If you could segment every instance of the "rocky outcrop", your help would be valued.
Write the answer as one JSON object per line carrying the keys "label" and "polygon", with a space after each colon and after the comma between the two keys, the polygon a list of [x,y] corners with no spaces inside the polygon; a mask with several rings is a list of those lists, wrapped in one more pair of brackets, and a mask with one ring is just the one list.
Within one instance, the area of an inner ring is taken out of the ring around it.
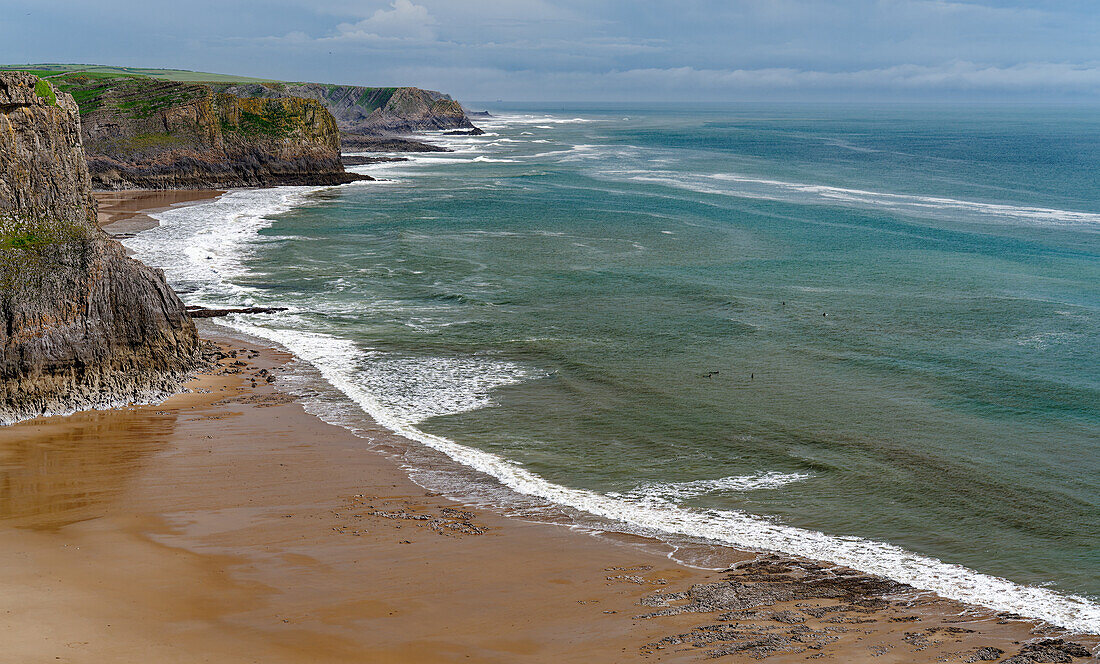
{"label": "rocky outcrop", "polygon": [[42,414],[146,400],[177,390],[180,382],[197,361],[199,343],[196,331],[181,302],[166,284],[162,273],[127,257],[122,247],[99,229],[81,140],[79,112],[73,99],[30,74],[0,73],[0,424]]}
{"label": "rocky outcrop", "polygon": [[381,136],[412,133],[425,130],[474,129],[462,106],[445,94],[413,87],[376,88],[308,83],[269,83],[265,84],[238,84],[217,86],[224,91],[241,97],[264,98],[281,98],[289,96],[313,99],[325,105],[335,118],[346,139],[361,136]]}
{"label": "rocky outcrop", "polygon": [[419,141],[406,138],[391,136],[380,136],[357,134],[341,133],[341,149],[354,152],[409,152],[413,153],[436,152],[449,152],[449,149]]}
{"label": "rocky outcrop", "polygon": [[103,189],[225,188],[243,186],[340,184],[369,177],[345,172],[339,156],[339,131],[332,115],[316,100],[292,97],[272,98],[243,98],[215,90],[208,84],[171,82],[136,76],[103,77],[87,73],[74,73],[49,79],[78,99],[83,123],[83,138],[94,188]]}

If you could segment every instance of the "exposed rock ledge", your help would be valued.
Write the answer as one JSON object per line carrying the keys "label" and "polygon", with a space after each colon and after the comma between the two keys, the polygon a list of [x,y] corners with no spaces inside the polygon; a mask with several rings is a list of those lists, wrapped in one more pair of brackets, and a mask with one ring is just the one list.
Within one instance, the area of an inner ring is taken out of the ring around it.
{"label": "exposed rock ledge", "polygon": [[344,171],[339,155],[339,132],[334,118],[320,101],[292,97],[247,99],[214,90],[210,84],[173,82],[134,76],[103,77],[77,72],[49,79],[57,86],[79,98],[83,141],[94,188],[101,189],[163,189],[290,185],[333,185],[373,178]]}
{"label": "exposed rock ledge", "polygon": [[96,226],[96,209],[81,141],[79,115],[73,99],[30,74],[0,72],[0,424],[38,415],[113,405],[123,402],[147,401],[177,390],[181,381],[199,360],[199,341],[192,321],[160,272],[127,257],[122,247]]}

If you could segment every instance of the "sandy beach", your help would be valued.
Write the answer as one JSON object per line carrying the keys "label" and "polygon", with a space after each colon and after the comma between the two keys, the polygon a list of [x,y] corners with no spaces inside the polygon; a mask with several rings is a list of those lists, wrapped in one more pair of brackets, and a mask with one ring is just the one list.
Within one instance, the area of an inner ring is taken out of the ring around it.
{"label": "sandy beach", "polygon": [[95,197],[98,204],[98,219],[101,227],[110,227],[109,231],[114,235],[134,233],[154,227],[157,222],[147,214],[177,206],[196,203],[215,198],[225,192],[217,190],[127,190],[96,192]]}
{"label": "sandy beach", "polygon": [[[806,561],[716,547],[706,553],[727,569],[696,569],[673,561],[669,545],[644,538],[593,533],[514,518],[452,501],[412,483],[395,456],[410,443],[380,429],[369,432],[372,442],[311,416],[278,380],[294,357],[277,349],[226,336],[205,322],[202,335],[220,348],[218,363],[165,403],[34,420],[0,429],[0,591],[5,619],[0,625],[6,662],[681,662],[719,655],[718,661],[951,662],[999,661],[1047,638],[1064,638],[1096,651],[1096,636],[1069,636],[1026,620],[969,607],[879,579]],[[101,222],[113,234],[137,232],[153,221],[141,212],[207,199],[220,192],[113,192],[99,195]],[[1046,643],[1049,652],[1077,653],[1064,643]]]}

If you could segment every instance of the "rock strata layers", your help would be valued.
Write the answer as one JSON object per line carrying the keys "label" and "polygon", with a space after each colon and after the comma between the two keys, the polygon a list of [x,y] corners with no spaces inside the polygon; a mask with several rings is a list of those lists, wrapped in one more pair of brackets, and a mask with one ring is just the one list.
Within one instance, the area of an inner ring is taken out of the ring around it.
{"label": "rock strata layers", "polygon": [[450,149],[416,140],[394,136],[378,136],[358,134],[353,134],[342,132],[341,137],[341,147],[347,152],[407,152],[416,153],[439,152],[450,152]]}
{"label": "rock strata layers", "polygon": [[78,99],[83,126],[83,138],[93,185],[96,189],[164,189],[288,185],[331,185],[372,178],[345,172],[340,160],[340,135],[335,121],[324,105],[316,101],[289,96],[281,98],[244,98],[215,90],[210,84],[174,82],[135,76],[100,77],[90,73],[74,73],[49,79]]}
{"label": "rock strata layers", "polygon": [[297,97],[316,100],[331,112],[340,128],[345,134],[374,136],[413,133],[419,131],[449,129],[470,129],[474,128],[461,105],[449,96],[439,92],[412,87],[367,87],[310,83],[268,83],[264,84],[236,84],[219,86],[221,90],[240,97],[257,98],[272,98]]}
{"label": "rock strata layers", "polygon": [[80,133],[80,118],[75,100],[32,75],[20,73],[0,73],[0,424],[38,415],[147,400],[177,390],[180,382],[198,361],[199,341],[193,324],[179,299],[166,284],[162,273],[126,256],[123,248],[96,226],[96,208]]}

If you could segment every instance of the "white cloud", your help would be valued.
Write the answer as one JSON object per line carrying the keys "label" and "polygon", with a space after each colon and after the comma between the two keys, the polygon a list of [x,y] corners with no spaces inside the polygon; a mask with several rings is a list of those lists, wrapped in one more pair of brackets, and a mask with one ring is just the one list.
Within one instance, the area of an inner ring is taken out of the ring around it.
{"label": "white cloud", "polygon": [[704,90],[771,89],[864,90],[884,89],[905,90],[968,90],[993,92],[1056,89],[1061,91],[1100,92],[1100,62],[1076,64],[1032,62],[1008,66],[999,66],[960,61],[933,66],[906,64],[888,67],[836,72],[779,68],[724,70],[697,69],[689,67],[661,69],[639,69],[611,72],[605,75],[612,80],[660,85],[669,88]]}
{"label": "white cloud", "polygon": [[430,41],[435,39],[435,28],[437,21],[424,6],[415,4],[410,0],[394,0],[390,9],[379,9],[369,17],[355,23],[340,23],[337,27],[337,33],[331,39],[346,41],[383,39],[390,38]]}
{"label": "white cloud", "polygon": [[865,99],[933,99],[949,94],[1007,96],[1026,99],[1056,99],[1075,94],[1090,96],[1100,94],[1100,61],[1078,64],[1033,62],[1004,67],[959,61],[936,66],[906,65],[843,71],[829,71],[776,68],[745,69],[649,68],[615,70],[602,72],[511,70],[489,67],[394,66],[386,72],[391,80],[417,80],[426,86],[446,90],[466,100],[495,99],[507,91],[509,99],[517,101],[545,99],[582,100],[635,99],[644,101],[681,100],[829,99],[838,97]]}

